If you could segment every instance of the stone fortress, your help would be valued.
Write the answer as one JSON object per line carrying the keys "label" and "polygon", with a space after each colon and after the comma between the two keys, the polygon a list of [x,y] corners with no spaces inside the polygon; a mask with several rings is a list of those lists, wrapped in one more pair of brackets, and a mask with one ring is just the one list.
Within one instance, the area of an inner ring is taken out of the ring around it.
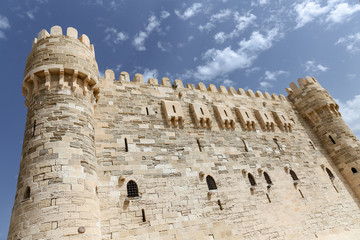
{"label": "stone fortress", "polygon": [[54,26],[49,33],[43,29],[34,40],[26,65],[22,89],[28,111],[16,194],[7,240],[55,239],[60,240],[87,239],[95,240],[122,239],[140,240],[167,239],[185,240],[242,239],[327,239],[360,239],[360,213],[359,209],[360,189],[360,143],[343,120],[336,103],[316,79],[309,77],[290,84],[287,96],[231,88],[189,84],[185,87],[179,79],[172,84],[168,78],[162,78],[160,85],[157,79],[150,79],[145,83],[142,74],[136,74],[131,82],[128,72],[121,72],[117,81],[113,70],[106,70],[104,78],[99,78],[94,48],[86,34],[79,37],[76,29],[68,27],[66,36],[60,26]]}

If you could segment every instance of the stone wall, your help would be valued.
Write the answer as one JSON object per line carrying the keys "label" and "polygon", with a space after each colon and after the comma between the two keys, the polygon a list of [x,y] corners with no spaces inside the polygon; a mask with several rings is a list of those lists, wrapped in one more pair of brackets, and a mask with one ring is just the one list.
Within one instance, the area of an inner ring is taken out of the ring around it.
{"label": "stone wall", "polygon": [[[98,161],[98,197],[101,203],[102,235],[104,239],[306,239],[329,238],[338,233],[346,239],[359,231],[359,210],[356,199],[347,191],[348,186],[342,182],[342,177],[332,163],[326,151],[308,123],[299,115],[292,104],[283,98],[265,98],[259,94],[243,94],[230,91],[216,92],[199,84],[198,90],[191,86],[184,88],[178,83],[176,88],[168,84],[157,85],[157,80],[151,79],[148,84],[126,80],[115,81],[115,76],[111,71],[107,71],[104,79],[100,79],[101,97],[95,109],[96,156]],[[257,111],[267,114],[270,122],[276,122],[273,112],[283,113],[292,123],[292,129],[280,128],[282,124],[274,124],[272,128],[260,123]],[[211,128],[198,124],[191,104],[206,107],[211,117]],[[241,124],[236,108],[244,109],[255,118],[255,130]],[[132,180],[137,183],[140,197],[136,198],[127,198],[127,183]],[[227,127],[217,110],[217,106],[225,107],[235,126]],[[218,190],[208,190],[206,179],[208,175],[213,176]],[[249,172],[255,179],[257,186],[251,186],[248,177]],[[269,175],[273,184],[269,186],[264,177],[264,171]],[[300,181],[293,181],[289,170],[294,171]],[[331,180],[326,170],[330,170],[336,179]],[[141,215],[144,209],[146,219]]]}
{"label": "stone wall", "polygon": [[117,82],[113,71],[107,70],[103,79],[99,79],[94,49],[86,35],[79,37],[75,29],[68,27],[66,37],[59,26],[54,26],[49,33],[43,29],[35,39],[26,65],[22,89],[28,111],[17,190],[8,236],[8,240],[58,239],[63,240],[88,239],[96,240],[115,239],[178,239],[227,239],[282,239],[357,239],[360,232],[359,202],[357,198],[359,179],[352,169],[358,166],[359,142],[342,120],[337,105],[326,91],[312,77],[299,81],[300,87],[292,83],[288,98],[280,95],[231,88],[189,84],[184,87],[180,79],[172,84],[168,78],[162,78],[160,86],[157,79],[150,79],[145,83],[142,74],[136,74],[132,82],[128,73],[122,71]]}

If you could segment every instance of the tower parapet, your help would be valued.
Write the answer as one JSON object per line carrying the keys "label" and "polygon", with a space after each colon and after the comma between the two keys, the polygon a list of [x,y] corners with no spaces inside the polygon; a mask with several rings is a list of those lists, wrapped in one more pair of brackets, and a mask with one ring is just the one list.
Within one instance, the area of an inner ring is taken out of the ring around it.
{"label": "tower parapet", "polygon": [[34,40],[31,52],[28,57],[25,69],[22,92],[26,99],[25,104],[27,107],[31,100],[39,91],[44,90],[48,91],[53,89],[66,90],[70,90],[76,92],[81,92],[85,95],[91,93],[90,97],[91,101],[97,100],[99,96],[98,79],[98,67],[95,56],[94,46],[90,42],[89,38],[84,34],[78,39],[78,31],[70,26],[67,30],[67,36],[63,35],[61,26],[55,26],[51,28],[50,35],[44,28]]}
{"label": "tower parapet", "polygon": [[356,174],[359,169],[360,171],[360,142],[353,133],[344,121],[339,111],[339,106],[325,89],[320,84],[314,77],[306,77],[305,79],[299,78],[298,81],[299,87],[294,83],[290,83],[290,88],[286,89],[288,93],[288,99],[294,104],[301,116],[309,121],[314,131],[322,142],[333,162],[337,167],[359,199],[360,199],[360,190],[359,186],[360,182],[360,176]]}
{"label": "tower parapet", "polygon": [[98,199],[96,194],[97,184],[94,132],[94,106],[99,96],[98,77],[98,67],[95,57],[94,49],[86,35],[77,38],[77,30],[69,27],[65,37],[60,26],[53,26],[49,34],[46,30],[42,30],[34,41],[31,52],[26,63],[22,90],[26,99],[25,104],[28,109],[17,189],[8,235],[8,239],[92,239],[97,240],[101,239],[100,210]]}

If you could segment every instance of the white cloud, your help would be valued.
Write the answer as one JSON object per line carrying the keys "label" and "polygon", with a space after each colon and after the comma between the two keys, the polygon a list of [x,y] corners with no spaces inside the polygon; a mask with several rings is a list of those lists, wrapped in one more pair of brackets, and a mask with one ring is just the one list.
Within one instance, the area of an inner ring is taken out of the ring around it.
{"label": "white cloud", "polygon": [[314,74],[322,72],[326,72],[329,68],[321,64],[318,64],[314,61],[310,60],[308,61],[304,64],[305,68],[305,71],[310,74]]}
{"label": "white cloud", "polygon": [[269,0],[255,0],[257,1],[252,1],[251,3],[251,7],[252,6],[262,5],[260,6],[265,5],[269,3]]}
{"label": "white cloud", "polygon": [[9,22],[7,18],[7,17],[0,15],[0,39],[5,39],[6,37],[4,32],[2,31],[8,29],[10,28],[10,26]]}
{"label": "white cloud", "polygon": [[224,9],[222,10],[221,10],[217,13],[211,16],[209,21],[204,25],[200,25],[199,28],[200,31],[209,31],[213,28],[215,27],[215,23],[219,22],[223,22],[224,21],[230,17],[232,12],[230,9]]}
{"label": "white cloud", "polygon": [[157,69],[153,69],[145,68],[143,74],[145,83],[146,82],[147,82],[149,78],[158,78],[158,74],[159,74]]}
{"label": "white cloud", "polygon": [[336,23],[340,23],[345,21],[346,20],[352,15],[357,12],[360,11],[360,5],[358,4],[351,6],[350,7],[348,3],[341,3],[337,5],[331,10],[329,17],[328,15],[327,20],[327,21]]}
{"label": "white cloud", "polygon": [[360,95],[356,95],[352,99],[345,102],[336,99],[336,103],[337,102],[339,106],[339,110],[341,113],[344,120],[348,125],[357,137],[360,138]]}
{"label": "white cloud", "polygon": [[128,39],[129,38],[127,34],[123,32],[119,32],[117,29],[113,28],[106,28],[105,31],[106,34],[105,41],[115,43],[113,44],[117,44]]}
{"label": "white cloud", "polygon": [[146,49],[145,45],[145,41],[154,30],[159,28],[161,24],[162,21],[170,16],[170,13],[162,10],[161,15],[159,20],[155,15],[151,15],[148,19],[148,23],[146,26],[144,31],[141,31],[136,34],[132,42],[134,47],[139,51],[145,51]]}
{"label": "white cloud", "polygon": [[265,71],[264,78],[266,80],[274,81],[278,79],[277,78],[281,76],[282,75],[288,75],[288,72],[287,71],[279,70],[277,71]]}
{"label": "white cloud", "polygon": [[238,37],[243,30],[245,29],[256,20],[256,16],[250,13],[249,12],[244,15],[240,15],[237,11],[234,15],[234,20],[236,23],[236,25],[233,31],[227,34],[223,32],[219,32],[216,34],[215,34],[214,38],[217,43],[223,43],[228,39],[233,39],[234,37]]}
{"label": "white cloud", "polygon": [[351,16],[360,10],[360,4],[350,5],[342,0],[328,0],[325,5],[321,5],[325,1],[315,0],[307,0],[300,3],[294,5],[294,11],[296,12],[297,16],[296,20],[297,24],[295,28],[299,28],[304,26],[304,25],[313,21],[319,18],[321,22],[334,23],[341,23],[348,20]]}
{"label": "white cloud", "polygon": [[245,72],[246,77],[247,76],[251,74],[260,70],[260,67],[253,67],[249,69],[246,69]]}
{"label": "white cloud", "polygon": [[342,45],[346,47],[346,50],[352,53],[354,53],[360,51],[360,32],[357,33],[348,35],[339,39],[335,44],[338,45]]}
{"label": "white cloud", "polygon": [[233,50],[230,46],[223,49],[210,49],[206,51],[203,55],[203,60],[205,60],[205,64],[196,67],[196,71],[189,71],[184,75],[184,79],[192,77],[196,79],[203,80],[210,80],[215,78],[218,76],[222,76],[226,75],[235,70],[250,67],[252,63],[257,57],[261,52],[271,47],[273,42],[277,37],[281,36],[277,28],[273,28],[264,35],[256,31],[252,33],[248,40],[243,39],[243,40],[239,42],[239,47],[237,50]]}
{"label": "white cloud", "polygon": [[162,42],[158,41],[157,44],[158,48],[162,51],[167,52],[169,52],[171,47],[172,47],[171,43],[167,42]]}
{"label": "white cloud", "polygon": [[322,15],[328,12],[329,11],[329,7],[328,6],[322,7],[317,1],[313,1],[309,0],[311,1],[305,1],[295,5],[294,9],[298,15],[297,18],[297,24],[295,28],[299,28],[312,21],[317,17]]}
{"label": "white cloud", "polygon": [[32,20],[36,17],[34,17],[34,12],[31,10],[30,10],[26,12],[27,17]]}
{"label": "white cloud", "polygon": [[263,91],[267,91],[274,86],[271,82],[277,81],[280,78],[288,75],[289,73],[286,71],[282,70],[278,70],[276,71],[265,71],[264,76],[260,79],[264,79],[259,83],[259,89]]}
{"label": "white cloud", "polygon": [[226,79],[223,81],[223,85],[226,87],[230,87],[234,85],[234,82],[232,80]]}
{"label": "white cloud", "polygon": [[185,20],[186,20],[194,16],[200,12],[202,7],[202,3],[194,3],[193,5],[188,8],[182,13],[178,10],[173,11],[175,12],[175,13],[180,19]]}
{"label": "white cloud", "polygon": [[260,84],[259,89],[263,91],[269,91],[267,90],[271,88],[274,87],[273,84],[272,84],[269,82],[265,81],[261,81],[259,84],[259,86]]}

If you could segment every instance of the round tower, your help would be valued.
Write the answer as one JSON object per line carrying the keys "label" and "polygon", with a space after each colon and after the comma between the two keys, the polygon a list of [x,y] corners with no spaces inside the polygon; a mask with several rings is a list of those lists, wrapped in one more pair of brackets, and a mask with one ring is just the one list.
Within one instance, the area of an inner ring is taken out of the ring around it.
{"label": "round tower", "polygon": [[357,173],[360,172],[360,142],[347,125],[342,118],[338,110],[340,108],[327,91],[321,86],[315,78],[307,77],[304,79],[299,78],[298,80],[299,88],[295,83],[291,83],[289,88],[286,89],[288,93],[288,97],[293,103],[302,117],[308,120],[310,124],[325,148],[326,148],[333,162],[337,167],[339,171],[347,181],[348,184],[360,201],[360,174]]}
{"label": "round tower", "polygon": [[98,79],[98,67],[95,57],[94,49],[87,36],[83,34],[79,39],[77,29],[68,27],[66,37],[62,32],[62,27],[54,26],[49,33],[43,29],[34,40],[31,52],[27,60],[24,76],[22,91],[26,99],[25,104],[28,109],[19,174],[17,188],[8,235],[8,239],[92,239],[101,240],[100,217],[100,209],[96,191],[97,187],[96,163],[94,133],[94,106],[99,96]]}

